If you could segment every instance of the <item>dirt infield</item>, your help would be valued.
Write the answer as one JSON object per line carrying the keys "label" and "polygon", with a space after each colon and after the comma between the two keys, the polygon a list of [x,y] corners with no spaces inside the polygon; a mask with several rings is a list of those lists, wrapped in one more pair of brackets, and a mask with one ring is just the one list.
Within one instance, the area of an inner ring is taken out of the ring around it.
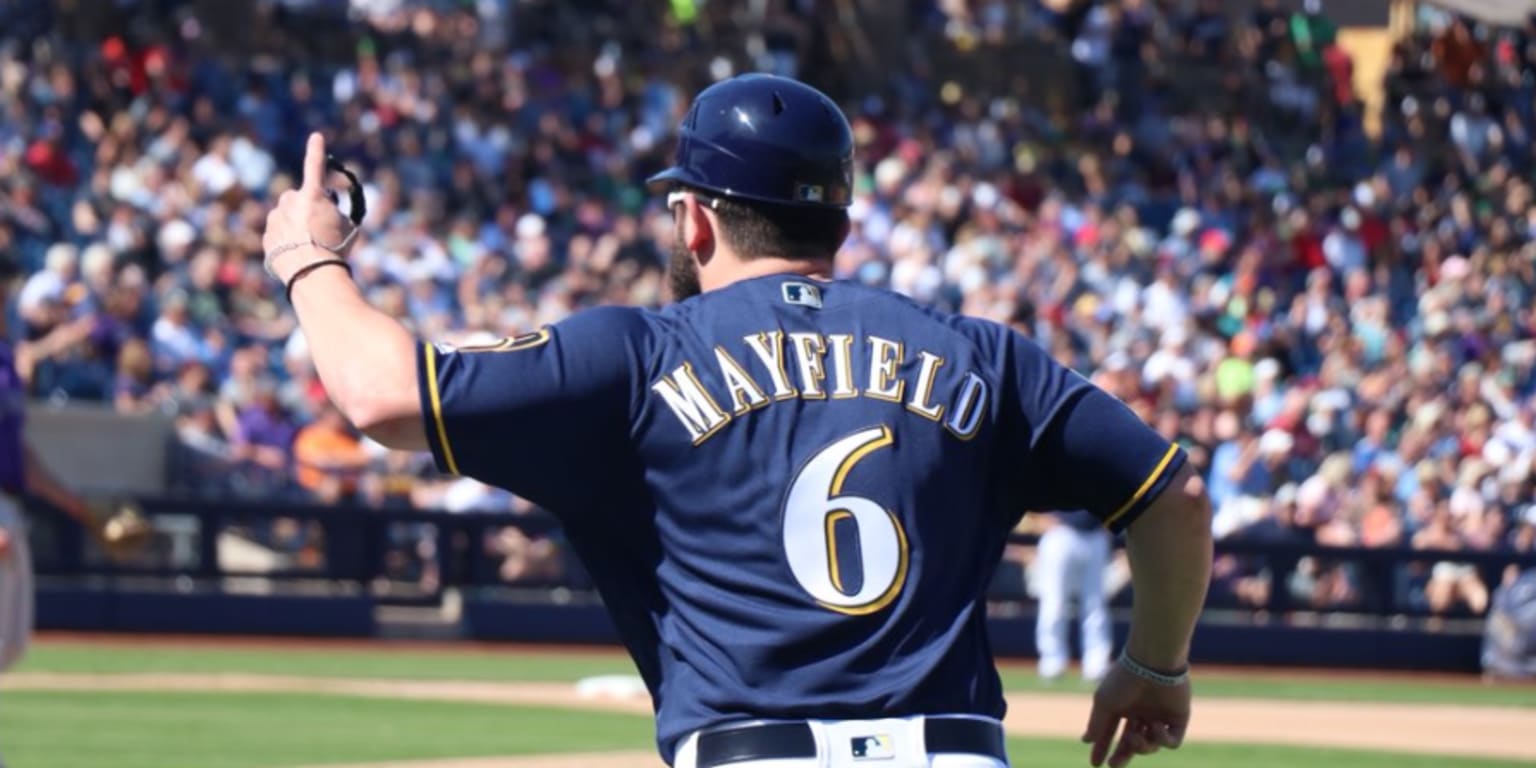
{"label": "dirt infield", "polygon": [[[1209,742],[1265,743],[1536,760],[1536,744],[1529,736],[1533,719],[1530,711],[1516,708],[1215,698],[1199,700],[1189,738]],[[490,703],[648,714],[651,706],[645,697],[583,697],[571,684],[370,680],[239,674],[91,674],[17,673],[0,681],[0,688],[19,690],[113,690],[261,692],[302,692],[407,699]],[[1005,724],[1012,734],[1056,738],[1075,738],[1080,734],[1090,701],[1086,694],[1010,694],[1010,714]],[[582,766],[601,768],[655,768],[659,763],[649,751],[610,754],[372,764],[366,768],[562,768]]]}
{"label": "dirt infield", "polygon": [[625,751],[620,752],[481,758],[466,758],[341,765],[332,764],[304,768],[665,768],[653,751]]}
{"label": "dirt infield", "polygon": [[[104,633],[50,631],[38,633],[37,643],[48,644],[165,648],[277,650],[300,649],[336,652],[397,649],[418,652],[491,657],[513,654],[552,654],[621,659],[629,659],[623,650],[612,646],[496,642],[465,640],[441,640],[223,635]],[[1360,681],[1402,680],[1441,685],[1460,685],[1470,688],[1482,688],[1486,685],[1475,675],[1444,672],[1336,669],[1207,665],[1201,664],[1199,670],[1201,679],[1225,678],[1302,680],[1314,678]],[[1033,660],[997,659],[999,669],[1022,669],[1033,672]]]}

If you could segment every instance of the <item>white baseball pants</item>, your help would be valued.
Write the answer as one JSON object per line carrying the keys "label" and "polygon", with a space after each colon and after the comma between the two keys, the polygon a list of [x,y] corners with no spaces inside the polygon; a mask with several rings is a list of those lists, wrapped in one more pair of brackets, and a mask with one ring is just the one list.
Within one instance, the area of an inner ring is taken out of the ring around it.
{"label": "white baseball pants", "polygon": [[1048,678],[1057,677],[1065,671],[1069,661],[1068,633],[1070,624],[1069,602],[1075,595],[1078,600],[1083,644],[1082,671],[1085,678],[1095,681],[1107,672],[1112,653],[1112,626],[1104,592],[1104,577],[1111,555],[1111,536],[1103,530],[1080,530],[1064,524],[1051,527],[1041,537],[1033,573],[1039,600],[1036,634],[1040,676]]}
{"label": "white baseball pants", "polygon": [[0,530],[4,530],[9,536],[11,544],[9,555],[0,559],[0,672],[18,662],[28,645],[33,623],[33,578],[25,525],[18,504],[10,496],[0,495]]}
{"label": "white baseball pants", "polygon": [[[964,754],[929,754],[924,743],[924,716],[872,720],[808,720],[817,743],[819,755],[815,758],[760,760],[729,763],[729,768],[1009,768],[1008,763],[988,756]],[[848,749],[840,748],[856,738],[868,736],[878,734],[889,739],[889,754],[855,758]],[[697,734],[686,738],[674,758],[673,768],[696,768]]]}

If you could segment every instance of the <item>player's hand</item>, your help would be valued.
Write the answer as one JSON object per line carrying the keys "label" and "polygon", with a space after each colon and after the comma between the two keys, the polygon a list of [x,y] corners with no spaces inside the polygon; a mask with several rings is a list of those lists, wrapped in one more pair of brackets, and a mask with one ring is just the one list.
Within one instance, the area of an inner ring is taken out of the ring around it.
{"label": "player's hand", "polygon": [[351,243],[348,237],[353,227],[326,191],[325,180],[327,174],[325,140],[320,133],[311,133],[308,139],[303,166],[303,177],[301,187],[280,194],[276,206],[268,215],[263,239],[268,271],[286,284],[297,270],[315,261],[326,258],[345,257]]}
{"label": "player's hand", "polygon": [[7,560],[11,554],[12,544],[10,535],[5,529],[0,529],[0,562]]}
{"label": "player's hand", "polygon": [[[1117,663],[1113,665],[1097,689],[1083,742],[1091,744],[1090,763],[1095,767],[1103,765],[1107,756],[1111,768],[1122,768],[1138,755],[1150,755],[1163,748],[1177,749],[1183,742],[1190,716],[1191,690],[1188,682],[1175,686],[1158,685],[1133,674]],[[1123,720],[1126,725],[1112,754],[1110,748]]]}

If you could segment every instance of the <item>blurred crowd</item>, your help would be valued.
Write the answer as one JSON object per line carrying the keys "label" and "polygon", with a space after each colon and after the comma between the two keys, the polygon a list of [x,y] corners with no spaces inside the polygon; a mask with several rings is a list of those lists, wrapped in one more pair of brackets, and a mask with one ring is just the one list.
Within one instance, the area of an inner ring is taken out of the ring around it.
{"label": "blurred crowd", "polygon": [[[526,513],[526,503],[472,481],[435,478],[425,457],[391,452],[358,437],[327,403],[289,308],[261,267],[260,226],[270,200],[292,185],[304,133],[324,129],[335,153],[364,173],[370,209],[354,272],[370,299],[429,339],[469,343],[522,333],[596,303],[660,304],[670,219],[640,182],[665,163],[691,92],[733,72],[769,70],[825,87],[847,107],[859,146],[853,232],[837,259],[837,274],[1020,328],[1183,445],[1209,479],[1218,536],[1350,546],[1536,551],[1536,333],[1532,190],[1536,29],[1495,29],[1434,15],[1391,51],[1379,136],[1370,136],[1351,61],[1320,3],[1258,0],[1252,13],[1234,17],[1220,0],[944,1],[905,3],[895,24],[838,25],[824,15],[861,5],[775,0],[736,3],[512,0],[266,0],[233,22],[266,50],[233,47],[199,1],[121,1],[105,31],[81,30],[62,7],[29,0],[0,8],[0,250],[28,272],[8,312],[23,374],[36,397],[111,402],[119,411],[173,416],[183,449],[176,482],[185,493]],[[1378,578],[1357,565],[1307,559],[1280,586],[1291,601],[1318,606],[1356,606],[1384,588],[1430,611],[1481,611],[1505,573],[1445,562]],[[1265,561],[1228,557],[1218,562],[1217,599],[1240,606],[1268,603],[1275,585]],[[559,573],[559,547],[512,533],[491,543],[511,581]],[[1027,81],[981,65],[1024,54],[1046,63]]]}

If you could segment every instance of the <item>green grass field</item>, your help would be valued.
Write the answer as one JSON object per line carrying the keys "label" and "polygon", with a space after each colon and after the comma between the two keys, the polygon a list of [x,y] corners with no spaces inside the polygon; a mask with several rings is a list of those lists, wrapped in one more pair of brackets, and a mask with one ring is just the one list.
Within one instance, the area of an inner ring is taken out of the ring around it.
{"label": "green grass field", "polygon": [[[653,743],[649,717],[462,702],[402,700],[314,694],[207,692],[70,691],[23,690],[0,693],[0,747],[11,768],[274,768],[344,762],[647,749]],[[113,647],[55,643],[36,647],[20,671],[65,673],[212,672],[422,680],[571,681],[587,675],[630,672],[629,662],[619,655],[482,652],[447,653],[383,646],[378,650],[306,648],[215,648],[177,645]],[[1536,689],[1435,682],[1253,678],[1218,677],[1201,682],[1201,692],[1207,695],[1376,701],[1460,703],[1536,708]],[[1516,762],[1271,746],[1190,743],[1185,749],[1135,763],[1152,768],[1293,768],[1508,768]],[[1063,768],[1086,765],[1086,747],[1069,740],[1014,739],[1009,746],[1020,768]],[[1011,689],[1082,691],[1075,682],[1043,689],[1025,668],[1005,674]]]}
{"label": "green grass field", "polygon": [[430,702],[320,695],[245,693],[19,691],[4,694],[0,738],[8,764],[20,768],[260,768],[346,762],[644,748],[652,739],[649,720],[641,717],[451,702]]}

